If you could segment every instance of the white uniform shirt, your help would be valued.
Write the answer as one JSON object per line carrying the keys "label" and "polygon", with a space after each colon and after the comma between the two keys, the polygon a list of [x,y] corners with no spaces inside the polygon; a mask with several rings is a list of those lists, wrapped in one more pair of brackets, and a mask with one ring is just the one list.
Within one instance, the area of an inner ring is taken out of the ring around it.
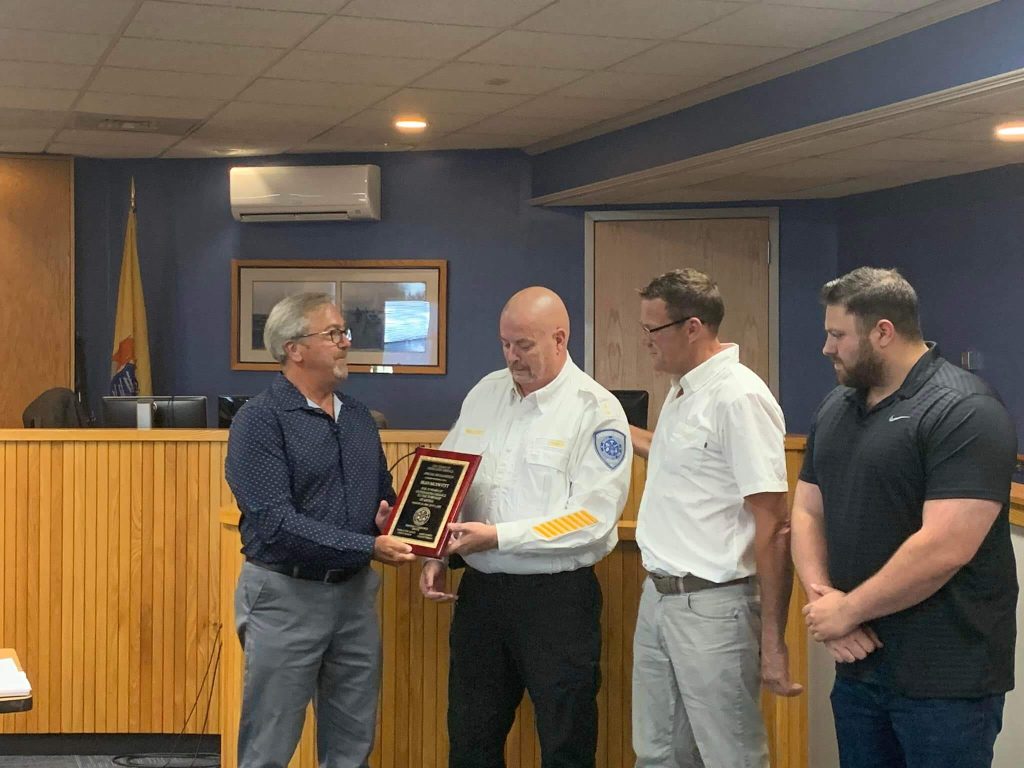
{"label": "white uniform shirt", "polygon": [[626,418],[618,400],[567,359],[560,374],[547,386],[522,398],[507,368],[485,376],[466,397],[458,420],[442,444],[442,449],[482,454],[482,459],[459,519],[497,525],[498,549],[466,555],[467,564],[480,571],[519,574],[557,573],[591,565],[606,556],[617,543],[616,526],[627,498],[631,476],[632,450]]}
{"label": "white uniform shirt", "polygon": [[637,539],[645,569],[662,575],[681,576],[690,574],[719,583],[755,574],[753,514],[744,506],[744,497],[761,492],[784,492],[788,490],[784,449],[785,420],[781,409],[763,380],[739,361],[739,348],[734,344],[727,347],[673,383],[663,406],[649,452],[647,480],[638,515]]}

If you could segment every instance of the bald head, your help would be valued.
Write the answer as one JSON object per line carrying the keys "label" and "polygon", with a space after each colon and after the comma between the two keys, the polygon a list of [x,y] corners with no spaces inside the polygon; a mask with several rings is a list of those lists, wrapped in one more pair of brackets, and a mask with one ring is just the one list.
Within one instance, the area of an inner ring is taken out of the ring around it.
{"label": "bald head", "polygon": [[556,293],[542,286],[532,286],[518,292],[509,299],[502,311],[502,319],[508,317],[518,322],[525,322],[537,328],[553,331],[558,328],[564,329],[567,338],[569,331],[569,316],[563,301]]}
{"label": "bald head", "polygon": [[505,359],[514,380],[525,396],[551,383],[561,371],[567,358],[567,343],[569,336],[569,317],[563,301],[556,293],[544,287],[534,286],[519,291],[510,298],[502,311],[499,322],[499,331]]}

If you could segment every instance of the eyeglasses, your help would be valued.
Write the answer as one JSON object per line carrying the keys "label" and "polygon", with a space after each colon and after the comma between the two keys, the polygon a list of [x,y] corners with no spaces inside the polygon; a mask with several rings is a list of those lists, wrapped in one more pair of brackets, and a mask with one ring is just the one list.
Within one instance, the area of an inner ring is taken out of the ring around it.
{"label": "eyeglasses", "polygon": [[336,345],[340,345],[343,338],[350,342],[352,341],[352,333],[350,328],[341,329],[337,328],[332,328],[323,331],[301,335],[294,338],[298,339],[315,336],[324,336],[330,340],[330,342]]}
{"label": "eyeglasses", "polygon": [[696,316],[689,316],[684,318],[651,328],[649,328],[641,323],[640,326],[641,330],[645,333],[647,337],[650,337],[657,332],[673,326],[682,324],[691,319],[700,319]]}

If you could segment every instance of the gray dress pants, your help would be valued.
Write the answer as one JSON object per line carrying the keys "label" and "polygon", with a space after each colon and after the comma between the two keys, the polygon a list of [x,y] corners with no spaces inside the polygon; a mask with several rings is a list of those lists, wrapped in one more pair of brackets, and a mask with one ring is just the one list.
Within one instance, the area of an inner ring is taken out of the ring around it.
{"label": "gray dress pants", "polygon": [[634,640],[632,723],[636,768],[769,768],[766,734],[759,706],[760,690],[760,602],[753,584],[731,585],[685,594],[659,595],[650,579],[645,579]]}
{"label": "gray dress pants", "polygon": [[381,577],[369,567],[344,582],[333,584],[297,579],[245,563],[236,588],[235,603],[236,627],[245,658],[242,710],[238,742],[238,768],[286,768],[299,742],[308,703],[313,700],[317,726],[317,750],[320,768],[364,768],[373,748],[380,683],[381,647],[379,621],[374,607]]}

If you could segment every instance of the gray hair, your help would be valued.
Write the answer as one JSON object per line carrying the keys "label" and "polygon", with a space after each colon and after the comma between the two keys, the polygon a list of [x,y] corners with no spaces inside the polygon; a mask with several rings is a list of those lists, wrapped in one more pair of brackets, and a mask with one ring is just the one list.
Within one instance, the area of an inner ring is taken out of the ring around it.
{"label": "gray hair", "polygon": [[328,294],[317,292],[309,292],[288,296],[274,305],[267,318],[263,334],[264,346],[277,362],[284,363],[286,356],[284,348],[285,344],[306,334],[309,330],[308,315],[325,305],[335,305],[335,299]]}

